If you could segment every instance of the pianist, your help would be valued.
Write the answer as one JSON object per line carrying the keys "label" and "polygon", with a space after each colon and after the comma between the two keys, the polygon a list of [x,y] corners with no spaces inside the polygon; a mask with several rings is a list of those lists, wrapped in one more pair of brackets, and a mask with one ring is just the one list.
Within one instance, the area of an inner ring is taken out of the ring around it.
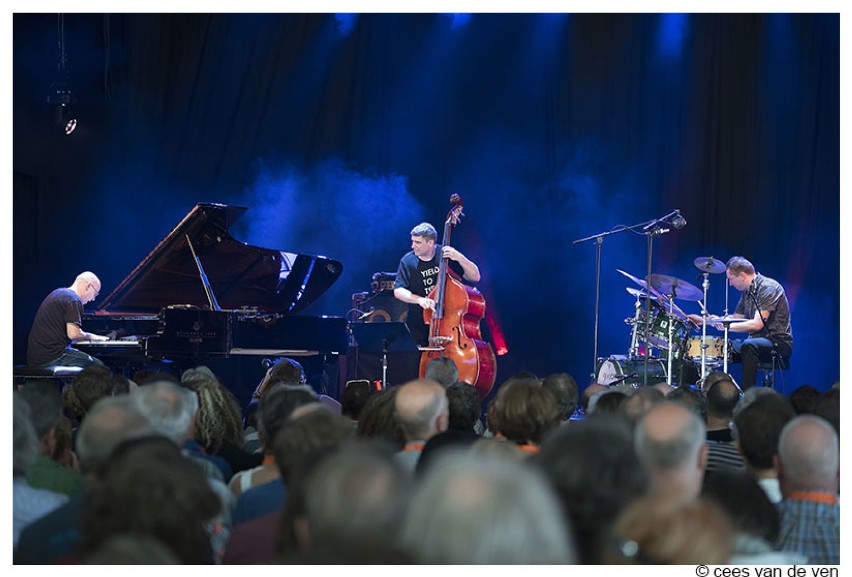
{"label": "pianist", "polygon": [[36,314],[29,334],[27,350],[27,364],[32,367],[61,366],[77,366],[84,367],[94,364],[103,364],[101,361],[70,346],[78,340],[105,341],[109,338],[82,331],[83,306],[96,298],[101,290],[101,282],[93,272],[84,272],[78,275],[71,286],[54,290],[42,302]]}

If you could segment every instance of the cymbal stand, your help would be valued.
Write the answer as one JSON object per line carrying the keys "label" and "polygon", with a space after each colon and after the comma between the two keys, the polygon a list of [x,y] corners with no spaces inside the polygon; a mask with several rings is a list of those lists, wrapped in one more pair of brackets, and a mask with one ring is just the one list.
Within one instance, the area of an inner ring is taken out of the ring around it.
{"label": "cymbal stand", "polygon": [[702,321],[701,352],[701,380],[703,381],[706,375],[706,354],[707,342],[706,338],[707,320],[708,313],[707,308],[707,303],[709,283],[709,272],[704,271],[703,274],[704,279],[702,284],[703,292],[703,300],[701,304],[702,308]]}
{"label": "cymbal stand", "polygon": [[[723,336],[724,340],[723,345],[723,372],[728,374],[728,366],[729,344],[728,340],[729,328],[729,323],[724,323],[723,328]],[[725,305],[723,316],[727,318],[728,317],[729,293],[729,280],[726,275]]]}
{"label": "cymbal stand", "polygon": [[632,320],[631,345],[628,354],[630,358],[638,358],[638,327],[641,317],[641,313],[642,307],[639,294],[637,294],[634,306],[635,310],[633,319]]}
{"label": "cymbal stand", "polygon": [[670,387],[672,383],[672,361],[674,354],[672,346],[673,336],[673,325],[672,321],[673,315],[673,308],[675,295],[673,290],[672,294],[669,297],[668,317],[667,321],[668,325],[668,338],[667,383]]}

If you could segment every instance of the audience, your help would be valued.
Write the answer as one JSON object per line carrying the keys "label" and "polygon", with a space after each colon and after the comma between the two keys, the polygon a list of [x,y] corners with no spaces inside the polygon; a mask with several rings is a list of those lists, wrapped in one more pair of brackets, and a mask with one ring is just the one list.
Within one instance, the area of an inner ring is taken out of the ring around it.
{"label": "audience", "polygon": [[578,403],[578,389],[577,384],[573,376],[568,373],[554,373],[544,378],[541,385],[543,389],[549,391],[553,396],[556,401],[560,416],[562,421],[569,421],[577,409]]}
{"label": "audience", "polygon": [[840,561],[839,451],[839,439],[835,430],[827,421],[814,415],[799,415],[786,424],[780,435],[777,456],[779,481],[783,499],[778,505],[781,516],[781,528],[776,546],[783,550],[801,553],[807,557],[810,564],[823,565],[837,565]]}
{"label": "audience", "polygon": [[30,381],[18,393],[27,404],[29,408],[30,419],[38,439],[38,456],[28,469],[26,475],[27,483],[34,488],[43,489],[71,496],[83,489],[83,479],[76,467],[76,459],[70,452],[70,424],[63,415],[63,407],[61,398],[54,384],[46,381]]}
{"label": "audience", "polygon": [[118,535],[148,536],[155,539],[167,547],[182,564],[209,564],[214,562],[214,553],[205,525],[218,514],[220,505],[218,497],[210,487],[201,468],[185,457],[171,439],[158,435],[123,442],[116,447],[101,474],[99,483],[95,484],[86,505],[79,555],[81,559],[94,552],[109,538]]}
{"label": "audience", "polygon": [[[99,366],[85,371],[60,395],[55,383],[29,383],[14,394],[13,541],[15,563],[154,564],[521,564],[610,563],[776,565],[835,564],[839,562],[839,382],[823,395],[801,386],[794,395],[801,417],[787,397],[769,388],[755,387],[742,395],[730,375],[715,371],[702,380],[702,390],[681,385],[666,395],[659,387],[589,386],[583,394],[584,410],[578,407],[576,383],[569,373],[555,373],[540,381],[533,373],[517,373],[497,387],[488,402],[488,431],[482,431],[481,400],[475,389],[457,379],[452,362],[431,362],[430,377],[380,391],[369,381],[352,381],[341,393],[341,402],[314,393],[299,362],[281,358],[268,368],[242,421],[235,396],[207,366],[185,370],[180,378],[152,372],[137,387]],[[256,451],[250,446],[252,429],[257,430]],[[71,474],[75,488],[60,480]]]}
{"label": "audience", "polygon": [[705,426],[696,413],[681,404],[668,400],[653,407],[638,422],[635,433],[635,444],[638,457],[648,471],[650,483],[649,487],[652,494],[663,495],[673,501],[692,501],[700,494],[707,458],[707,447],[704,441],[706,435]]}
{"label": "audience", "polygon": [[67,496],[56,492],[32,487],[27,480],[27,472],[37,458],[38,452],[38,438],[30,419],[30,408],[17,391],[13,396],[13,548],[17,547],[21,533],[27,526],[63,505],[69,500]]}
{"label": "audience", "polygon": [[780,502],[782,497],[778,479],[777,459],[778,441],[782,430],[787,423],[796,416],[793,407],[787,399],[770,389],[753,387],[745,394],[755,390],[766,390],[768,394],[762,395],[736,414],[734,421],[738,447],[743,457],[748,472],[754,477],[769,499],[774,504]]}
{"label": "audience", "polygon": [[611,525],[624,508],[647,491],[648,480],[634,449],[631,426],[621,415],[602,414],[579,421],[568,427],[560,427],[545,438],[540,453],[532,458],[531,462],[545,473],[561,501],[563,514],[574,530],[580,564],[601,564]]}
{"label": "audience", "polygon": [[449,411],[446,390],[440,383],[425,379],[420,379],[406,383],[399,388],[394,401],[394,415],[405,437],[405,446],[395,454],[397,459],[408,471],[414,471],[425,444],[432,436],[447,430],[449,421]]}
{"label": "audience", "polygon": [[500,387],[494,400],[492,417],[489,426],[497,439],[504,439],[515,443],[524,450],[532,454],[538,452],[541,443],[546,434],[560,425],[561,421],[559,410],[553,395],[542,387],[536,379],[511,379]]}
{"label": "audience", "polygon": [[613,530],[612,546],[605,557],[606,564],[675,565],[720,565],[728,563],[732,555],[734,528],[729,518],[721,508],[712,501],[702,498],[698,498],[688,501],[667,498],[665,494],[654,494],[639,499],[627,508],[617,521]]}
{"label": "audience", "polygon": [[740,399],[741,391],[731,379],[723,377],[714,380],[705,390],[706,400],[706,443],[708,448],[707,471],[721,469],[739,471],[744,470],[744,461],[734,441],[731,426],[733,418],[733,412]]}
{"label": "audience", "polygon": [[401,545],[421,564],[440,564],[526,565],[575,563],[577,558],[569,527],[560,512],[558,498],[543,476],[527,465],[498,456],[475,454],[463,450],[449,452],[435,461],[415,486],[401,532]]}

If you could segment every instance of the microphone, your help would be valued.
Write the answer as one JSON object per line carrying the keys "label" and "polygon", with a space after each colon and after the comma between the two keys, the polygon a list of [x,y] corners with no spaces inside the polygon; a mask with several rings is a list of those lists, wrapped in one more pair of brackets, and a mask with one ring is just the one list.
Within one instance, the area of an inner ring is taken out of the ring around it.
{"label": "microphone", "polygon": [[674,218],[672,218],[671,224],[677,229],[682,229],[687,223],[686,219],[683,217],[679,210],[675,210]]}

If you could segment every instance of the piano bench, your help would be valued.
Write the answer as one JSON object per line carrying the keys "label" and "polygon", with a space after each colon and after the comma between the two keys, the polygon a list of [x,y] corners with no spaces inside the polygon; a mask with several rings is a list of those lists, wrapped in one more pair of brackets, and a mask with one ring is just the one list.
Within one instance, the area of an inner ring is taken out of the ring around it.
{"label": "piano bench", "polygon": [[34,367],[24,366],[15,366],[13,373],[13,382],[16,390],[24,386],[27,382],[37,380],[53,380],[61,387],[71,382],[83,369],[82,367],[60,366]]}

